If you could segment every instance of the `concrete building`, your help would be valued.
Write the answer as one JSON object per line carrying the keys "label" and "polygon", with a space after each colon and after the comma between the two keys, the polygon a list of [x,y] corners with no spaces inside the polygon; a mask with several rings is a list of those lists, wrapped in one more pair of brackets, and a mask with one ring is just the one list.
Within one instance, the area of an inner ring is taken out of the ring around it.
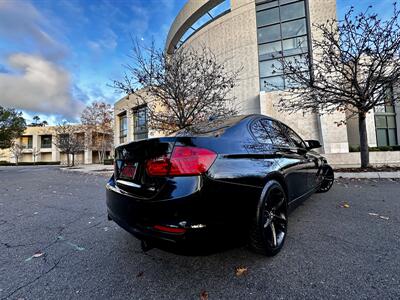
{"label": "concrete building", "polygon": [[147,124],[146,106],[140,105],[136,105],[141,102],[136,96],[131,94],[129,97],[125,97],[121,99],[114,104],[114,145],[118,146],[117,145],[142,139],[157,135],[154,133],[149,131]]}
{"label": "concrete building", "polygon": [[[310,24],[323,23],[329,19],[336,18],[336,0],[188,0],[171,25],[166,42],[165,48],[168,53],[173,53],[174,49],[181,47],[192,47],[196,49],[206,44],[221,61],[227,61],[227,69],[236,70],[242,67],[239,83],[232,91],[238,102],[241,114],[261,113],[283,121],[297,131],[303,138],[320,140],[323,147],[321,151],[336,165],[357,165],[359,161],[359,153],[349,153],[350,147],[357,147],[359,143],[357,119],[351,119],[346,126],[339,126],[335,124],[346,118],[345,114],[340,112],[328,115],[307,114],[299,113],[289,115],[278,111],[275,105],[278,100],[278,93],[264,83],[269,82],[284,88],[289,84],[283,75],[273,71],[273,65],[276,61],[277,54],[290,60],[304,53],[319,55],[313,52],[312,40],[321,38]],[[400,123],[400,106],[382,108],[368,115],[368,137],[370,147],[399,145],[400,137],[400,128],[395,125]],[[147,127],[145,136],[140,134],[141,121],[145,121],[145,114],[138,117],[141,108],[135,107],[133,99],[123,98],[115,104],[115,145],[148,136]],[[376,153],[371,154],[371,164],[400,163],[400,152],[389,152],[384,154]],[[390,93],[395,98],[396,93]]]}
{"label": "concrete building", "polygon": [[[15,141],[17,143],[23,146],[24,148],[18,162],[59,162],[62,164],[67,164],[67,154],[59,150],[55,144],[56,130],[56,126],[28,126],[21,137]],[[76,134],[81,136],[81,137],[85,142],[85,149],[75,155],[75,164],[86,164],[99,163],[98,151],[100,150],[97,141],[98,138],[95,131],[88,127],[77,126]],[[9,148],[0,152],[0,160],[8,161],[14,163],[16,160]],[[112,145],[108,142],[106,153],[106,157],[111,156]]]}

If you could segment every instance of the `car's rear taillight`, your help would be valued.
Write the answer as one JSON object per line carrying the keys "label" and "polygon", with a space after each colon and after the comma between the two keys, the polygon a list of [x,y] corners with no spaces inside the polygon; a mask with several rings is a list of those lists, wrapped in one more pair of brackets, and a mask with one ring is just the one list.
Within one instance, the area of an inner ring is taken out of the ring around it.
{"label": "car's rear taillight", "polygon": [[170,166],[170,162],[168,157],[164,156],[149,160],[146,163],[146,170],[148,175],[153,176],[166,176],[168,173]]}
{"label": "car's rear taillight", "polygon": [[204,174],[209,169],[216,158],[217,154],[210,150],[202,148],[180,146],[176,146],[173,150],[170,158],[162,157],[147,161],[146,168],[148,175],[153,176],[173,176],[196,175]]}

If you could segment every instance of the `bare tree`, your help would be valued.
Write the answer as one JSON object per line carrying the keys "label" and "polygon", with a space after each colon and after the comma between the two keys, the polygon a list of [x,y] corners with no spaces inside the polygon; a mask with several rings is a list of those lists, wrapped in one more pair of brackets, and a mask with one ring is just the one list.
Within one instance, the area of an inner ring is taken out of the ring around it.
{"label": "bare tree", "polygon": [[[366,114],[378,106],[387,105],[394,99],[387,99],[387,89],[392,87],[399,80],[400,72],[399,56],[400,52],[400,42],[399,11],[395,2],[393,14],[387,21],[381,20],[376,13],[370,13],[371,6],[363,13],[356,14],[353,7],[349,9],[342,21],[330,20],[323,24],[313,24],[316,30],[315,36],[321,37],[312,41],[313,47],[313,55],[303,55],[297,59],[278,58],[279,62],[275,68],[274,72],[283,72],[287,83],[286,89],[287,93],[282,93],[278,106],[280,110],[291,112],[303,111],[323,114],[337,111],[346,112],[347,118],[358,116],[361,156],[361,167],[366,168],[369,164],[369,155],[366,122]],[[265,83],[275,89],[282,88]],[[346,123],[343,119],[341,123]]]}
{"label": "bare tree", "polygon": [[137,40],[133,45],[131,58],[133,63],[126,66],[127,73],[122,81],[115,80],[113,86],[119,91],[128,95],[135,94],[139,100],[137,106],[147,104],[149,128],[159,131],[169,133],[212,118],[224,118],[237,113],[233,103],[235,99],[230,92],[236,84],[240,69],[233,71],[227,71],[225,67],[226,61],[219,62],[211,50],[203,46],[199,51],[183,46],[170,55],[155,48],[154,41],[150,47],[142,46]]}
{"label": "bare tree", "polygon": [[22,156],[23,151],[25,148],[24,146],[19,143],[15,142],[14,142],[10,149],[10,150],[12,154],[15,159],[16,165],[18,165],[20,157]]}
{"label": "bare tree", "polygon": [[113,111],[111,105],[100,101],[96,101],[91,104],[85,108],[81,115],[81,120],[82,124],[86,126],[92,130],[92,135],[88,141],[93,148],[97,149],[98,154],[100,162],[103,162],[105,158],[105,154],[108,149],[112,148],[113,142]]}
{"label": "bare tree", "polygon": [[[80,152],[84,151],[85,147],[85,139],[80,133],[79,127],[71,125],[65,122],[64,123],[57,125],[55,130],[56,134],[54,143],[59,150],[67,155],[67,166],[74,166],[75,162],[75,155]],[[70,155],[72,155],[72,163],[70,163]]]}

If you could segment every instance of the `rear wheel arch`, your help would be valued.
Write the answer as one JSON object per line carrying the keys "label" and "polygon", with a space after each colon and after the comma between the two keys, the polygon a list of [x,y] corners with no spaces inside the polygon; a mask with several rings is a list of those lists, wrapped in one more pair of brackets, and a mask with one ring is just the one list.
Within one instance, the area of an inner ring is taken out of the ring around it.
{"label": "rear wheel arch", "polygon": [[[284,178],[277,176],[279,177],[269,177],[262,192],[261,196],[257,204],[257,208],[250,227],[249,236],[249,246],[255,251],[270,256],[272,256],[278,253],[282,247],[285,239],[287,228],[287,211],[288,205],[286,193],[284,189],[284,184],[281,183]],[[272,246],[268,241],[270,239],[265,235],[267,234],[275,236]],[[277,238],[278,234],[281,238],[281,241],[277,243],[278,239]],[[277,233],[276,228],[280,228],[278,233]],[[278,219],[279,223],[276,223]],[[282,225],[276,225],[280,223]]]}
{"label": "rear wheel arch", "polygon": [[289,195],[286,183],[283,175],[277,172],[276,172],[268,175],[265,181],[265,183],[261,196],[259,200],[262,200],[265,195],[267,188],[268,183],[272,180],[274,180],[278,182],[281,185],[284,190],[286,197],[287,202],[289,202]]}
{"label": "rear wheel arch", "polygon": [[272,173],[267,176],[265,183],[259,198],[257,199],[256,206],[255,208],[257,213],[256,212],[257,219],[259,216],[260,208],[269,189],[275,182],[279,184],[283,189],[286,197],[286,204],[288,207],[289,201],[287,187],[285,183],[285,181],[283,175],[279,173]]}

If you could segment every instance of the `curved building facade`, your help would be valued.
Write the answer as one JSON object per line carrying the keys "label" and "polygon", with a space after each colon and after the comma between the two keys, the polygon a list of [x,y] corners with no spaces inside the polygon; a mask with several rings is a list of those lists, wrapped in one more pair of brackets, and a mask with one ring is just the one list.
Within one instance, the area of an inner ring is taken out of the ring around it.
{"label": "curved building facade", "polygon": [[[170,28],[166,41],[165,50],[170,54],[180,47],[191,47],[195,49],[205,46],[211,49],[218,59],[232,72],[241,68],[238,85],[231,90],[241,114],[261,113],[279,119],[300,133],[304,139],[318,139],[324,147],[320,151],[325,153],[333,164],[358,166],[359,162],[359,153],[349,153],[349,148],[359,146],[358,119],[349,119],[346,126],[337,126],[340,121],[345,120],[345,113],[339,112],[329,115],[305,114],[299,112],[293,115],[277,110],[278,94],[271,86],[280,86],[279,90],[289,87],[291,83],[280,72],[273,68],[277,62],[277,57],[283,57],[288,60],[294,60],[306,52],[313,56],[319,55],[310,41],[322,38],[311,24],[325,23],[329,19],[336,18],[336,0],[188,0],[176,17]],[[400,115],[400,106],[384,107],[367,115],[367,131],[370,146],[389,146],[398,145],[400,138]],[[134,106],[133,95],[127,98],[122,99],[115,104],[116,128],[116,145],[127,137],[127,141],[136,140],[141,130],[137,125],[141,119],[135,115],[142,108]],[[371,153],[371,163],[380,164],[400,163],[399,152],[388,154]],[[400,88],[394,87],[390,94],[399,98]],[[149,130],[148,136],[154,136]]]}
{"label": "curved building facade", "polygon": [[241,114],[262,113],[284,121],[300,133],[305,138],[322,140],[324,147],[323,151],[327,153],[348,152],[347,131],[345,127],[338,127],[333,123],[342,119],[342,115],[319,116],[310,114],[305,115],[301,113],[290,115],[277,111],[276,104],[278,96],[277,92],[271,89],[267,82],[284,88],[291,84],[285,78],[283,74],[279,74],[273,69],[277,56],[282,56],[286,59],[295,59],[301,54],[312,51],[311,37],[315,37],[311,24],[322,22],[336,17],[336,0],[240,0],[189,0],[177,16],[170,29],[165,46],[166,51],[172,53],[177,47],[191,47],[196,48],[205,45],[211,49],[220,61],[225,63],[228,68],[235,70],[242,68],[238,85],[232,91],[237,100],[237,104]]}

